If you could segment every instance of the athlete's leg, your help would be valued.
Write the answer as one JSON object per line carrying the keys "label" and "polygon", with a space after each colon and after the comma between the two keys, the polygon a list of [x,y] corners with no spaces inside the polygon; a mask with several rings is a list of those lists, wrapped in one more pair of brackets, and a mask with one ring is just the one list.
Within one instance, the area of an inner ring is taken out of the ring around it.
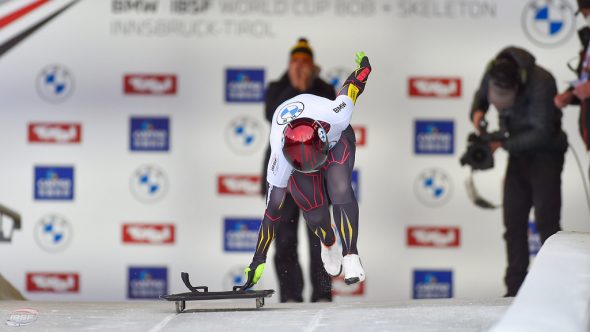
{"label": "athlete's leg", "polygon": [[357,245],[359,212],[358,203],[352,187],[352,173],[354,166],[356,148],[354,134],[350,125],[342,134],[340,140],[330,151],[325,169],[327,179],[326,184],[328,193],[333,205],[333,212],[336,228],[342,241],[343,251],[343,256],[350,254],[358,254]]}
{"label": "athlete's leg", "polygon": [[[310,250],[321,250],[320,256],[325,270],[328,274],[335,276],[339,275],[341,271],[342,251],[337,241],[332,227],[328,201],[325,191],[324,184],[324,178],[322,170],[317,172],[304,174],[299,172],[294,172],[289,182],[288,187],[291,194],[297,204],[302,211],[309,228],[318,237],[322,244],[318,247],[311,247]],[[312,252],[312,258],[315,253]]]}
{"label": "athlete's leg", "polygon": [[352,188],[351,182],[356,150],[354,133],[350,125],[342,134],[340,140],[330,151],[325,169],[327,190],[333,206],[333,210],[336,227],[342,241],[342,253],[343,257],[342,262],[345,283],[350,284],[365,281],[365,273],[359,258],[357,249],[358,227],[359,212],[358,203]]}
{"label": "athlete's leg", "polygon": [[331,219],[329,209],[328,200],[325,192],[323,176],[323,172],[318,171],[311,173],[306,173],[294,172],[291,177],[288,184],[289,191],[302,212],[309,227],[320,239],[322,243],[328,246],[334,245],[335,237],[331,227]]}

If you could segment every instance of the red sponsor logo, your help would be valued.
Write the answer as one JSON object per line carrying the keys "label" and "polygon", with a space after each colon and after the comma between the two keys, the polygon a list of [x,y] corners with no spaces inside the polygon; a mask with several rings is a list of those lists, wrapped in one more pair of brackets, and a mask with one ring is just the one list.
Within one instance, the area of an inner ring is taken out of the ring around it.
{"label": "red sponsor logo", "polygon": [[61,143],[65,144],[74,143],[81,143],[81,133],[82,129],[81,124],[77,123],[30,123],[28,126],[28,141],[34,143]]}
{"label": "red sponsor logo", "polygon": [[177,80],[176,75],[166,74],[129,74],[124,76],[124,90],[125,94],[144,95],[172,95],[176,94],[177,88]]}
{"label": "red sponsor logo", "polygon": [[356,146],[365,146],[366,144],[366,128],[365,126],[355,125],[356,126],[352,126],[355,133],[356,139]]}
{"label": "red sponsor logo", "polygon": [[80,288],[79,273],[27,273],[26,277],[27,289],[28,292],[38,292],[61,293],[78,293]]}
{"label": "red sponsor logo", "polygon": [[366,280],[362,282],[349,285],[345,284],[343,273],[340,276],[332,278],[332,296],[349,296],[353,297],[360,296],[364,296],[365,292],[365,286]]}
{"label": "red sponsor logo", "polygon": [[414,97],[448,98],[456,98],[461,97],[461,79],[449,77],[450,78],[420,77],[412,77],[408,79],[409,96]]}
{"label": "red sponsor logo", "polygon": [[235,195],[260,195],[261,185],[261,176],[239,175],[219,175],[218,178],[218,194]]}
{"label": "red sponsor logo", "polygon": [[130,224],[123,224],[122,239],[124,243],[147,244],[173,244],[175,241],[175,224],[151,224],[129,223]]}
{"label": "red sponsor logo", "polygon": [[460,244],[460,229],[457,227],[426,227],[416,226],[416,227],[407,227],[407,242],[408,246],[427,247],[458,247]]}

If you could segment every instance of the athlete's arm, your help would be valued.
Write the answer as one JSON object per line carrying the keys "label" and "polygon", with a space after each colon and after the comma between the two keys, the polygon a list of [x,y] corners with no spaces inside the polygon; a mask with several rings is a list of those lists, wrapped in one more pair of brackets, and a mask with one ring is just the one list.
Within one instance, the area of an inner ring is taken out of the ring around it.
{"label": "athlete's arm", "polygon": [[371,68],[368,57],[366,56],[364,52],[357,52],[356,57],[357,69],[353,72],[350,75],[344,83],[338,95],[345,95],[351,98],[354,104],[357,98],[364,90],[367,79],[371,71]]}

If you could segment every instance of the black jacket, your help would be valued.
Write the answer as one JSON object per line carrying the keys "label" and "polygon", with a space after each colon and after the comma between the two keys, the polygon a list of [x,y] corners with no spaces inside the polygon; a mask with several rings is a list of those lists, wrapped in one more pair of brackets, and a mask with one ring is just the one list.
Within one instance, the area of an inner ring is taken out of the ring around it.
{"label": "black jacket", "polygon": [[[535,64],[535,59],[533,55],[522,49],[514,47],[508,47],[501,51],[499,56],[508,56],[515,60],[520,68],[524,70],[522,83],[513,106],[501,112],[500,117],[501,129],[505,129],[509,133],[509,137],[503,143],[504,149],[515,155],[543,152],[565,153],[567,149],[567,138],[561,127],[562,111],[555,106],[553,100],[557,90],[554,77],[546,70]],[[486,70],[479,88],[475,94],[471,110],[471,117],[476,110],[487,111],[489,107],[488,95],[489,71]]]}
{"label": "black jacket", "polygon": [[[279,80],[270,83],[266,91],[265,98],[265,116],[268,122],[270,123],[276,109],[281,103],[300,94],[311,94],[327,98],[333,101],[336,97],[336,93],[334,87],[321,79],[317,78],[313,81],[311,86],[308,90],[301,92],[292,87],[289,80],[287,71],[285,72]],[[268,145],[263,164],[262,178],[261,181],[262,194],[266,196],[266,183],[267,167],[270,157],[270,145]]]}

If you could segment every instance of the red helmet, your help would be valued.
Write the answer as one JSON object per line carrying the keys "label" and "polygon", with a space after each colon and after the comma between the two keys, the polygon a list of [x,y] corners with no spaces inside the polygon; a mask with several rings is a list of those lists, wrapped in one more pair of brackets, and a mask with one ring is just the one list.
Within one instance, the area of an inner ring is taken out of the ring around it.
{"label": "red helmet", "polygon": [[284,130],[283,145],[282,151],[289,164],[297,170],[304,173],[316,171],[326,161],[329,148],[326,132],[324,128],[318,121],[308,118],[297,118],[288,123]]}

